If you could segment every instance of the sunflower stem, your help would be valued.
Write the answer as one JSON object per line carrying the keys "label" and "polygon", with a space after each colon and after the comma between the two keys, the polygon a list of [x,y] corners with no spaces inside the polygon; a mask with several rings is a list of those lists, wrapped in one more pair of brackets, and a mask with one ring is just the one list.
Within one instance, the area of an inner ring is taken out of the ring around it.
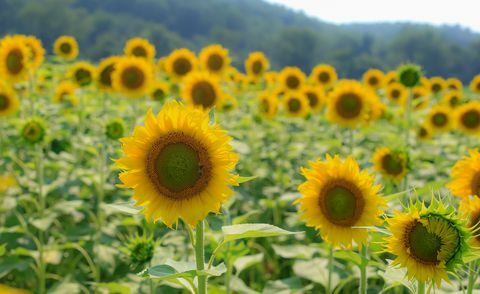
{"label": "sunflower stem", "polygon": [[354,148],[354,130],[353,128],[349,128],[348,134],[349,136],[349,152],[348,156],[349,155],[353,156]]}
{"label": "sunflower stem", "polygon": [[332,284],[333,266],[333,257],[334,249],[332,245],[331,245],[329,250],[328,263],[328,277],[326,293],[331,293]]}
{"label": "sunflower stem", "polygon": [[425,292],[425,283],[423,282],[418,281],[417,293],[420,294],[424,294]]}
{"label": "sunflower stem", "polygon": [[207,294],[207,278],[204,274],[199,272],[204,271],[205,267],[204,246],[204,220],[197,222],[196,231],[195,253],[196,259],[197,274],[198,284],[198,294]]}
{"label": "sunflower stem", "polygon": [[[35,150],[35,158],[36,176],[38,188],[39,206],[39,211],[40,219],[44,214],[45,206],[46,206],[43,188],[44,184],[44,178],[42,154],[42,148],[40,144],[37,144]],[[44,235],[42,230],[39,230],[39,242],[38,247],[39,257],[39,267],[38,271],[39,293],[46,293],[46,267],[44,255]]]}
{"label": "sunflower stem", "polygon": [[359,293],[362,294],[366,294],[367,292],[367,281],[368,283],[367,276],[367,266],[368,262],[367,255],[367,247],[364,243],[361,247],[361,256],[360,275],[360,284]]}
{"label": "sunflower stem", "polygon": [[478,274],[476,268],[476,262],[474,261],[469,264],[469,276],[468,281],[467,294],[472,294],[475,286],[475,282],[478,276]]}
{"label": "sunflower stem", "polygon": [[[410,88],[408,91],[406,110],[405,115],[406,124],[405,131],[405,152],[406,152],[409,157],[410,155],[410,132],[411,122],[412,102],[413,97],[412,95],[412,91]],[[408,190],[409,183],[408,180],[408,172],[405,176],[404,181],[404,190]],[[408,195],[410,193],[407,193],[407,197]]]}

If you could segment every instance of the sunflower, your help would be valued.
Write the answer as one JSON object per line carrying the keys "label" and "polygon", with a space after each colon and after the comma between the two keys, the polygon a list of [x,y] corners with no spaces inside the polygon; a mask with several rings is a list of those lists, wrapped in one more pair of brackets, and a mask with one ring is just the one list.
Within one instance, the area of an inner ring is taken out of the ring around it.
{"label": "sunflower", "polygon": [[17,96],[13,90],[6,86],[0,86],[0,118],[8,116],[13,114],[17,112],[20,106],[20,103],[17,97]]}
{"label": "sunflower", "polygon": [[327,103],[327,118],[332,122],[337,123],[343,126],[352,127],[356,126],[360,123],[365,123],[371,113],[373,97],[376,95],[373,92],[361,85],[359,82],[351,80],[343,80],[328,94]]}
{"label": "sunflower", "polygon": [[471,247],[476,249],[480,248],[480,198],[470,198],[468,199],[463,199],[460,203],[459,207],[459,211],[463,217],[463,218],[468,220],[467,226],[472,233],[472,238],[470,238],[470,243]]}
{"label": "sunflower", "polygon": [[302,87],[305,82],[306,77],[304,73],[297,67],[285,67],[281,72],[279,76],[279,83],[284,90],[287,91],[298,91]]}
{"label": "sunflower", "polygon": [[443,104],[448,106],[451,108],[455,108],[461,104],[462,96],[462,92],[454,90],[452,91],[450,91],[444,94],[442,100]]}
{"label": "sunflower", "polygon": [[189,75],[184,79],[181,93],[182,98],[186,101],[191,105],[205,109],[209,109],[217,105],[221,105],[222,99],[223,94],[220,88],[218,79],[214,76],[206,72],[196,72]]}
{"label": "sunflower", "polygon": [[427,94],[431,94],[430,90],[431,88],[431,83],[429,79],[427,77],[423,76],[420,79],[420,85],[417,86],[422,87],[427,91]]}
{"label": "sunflower", "polygon": [[428,140],[432,138],[432,131],[430,127],[426,124],[424,124],[420,126],[417,131],[417,137],[418,139],[423,141]]}
{"label": "sunflower", "polygon": [[324,90],[322,86],[318,85],[317,86],[305,85],[301,90],[301,91],[308,99],[310,109],[314,112],[319,112],[324,104],[326,100]]}
{"label": "sunflower", "polygon": [[404,105],[407,101],[409,93],[408,92],[407,88],[402,84],[397,82],[392,82],[394,83],[389,83],[386,88],[386,95],[389,100],[400,105]]}
{"label": "sunflower", "polygon": [[32,69],[37,69],[43,62],[45,54],[45,49],[43,48],[41,40],[40,40],[34,36],[21,36],[22,40],[29,49],[30,55],[30,62],[29,62]]}
{"label": "sunflower", "polygon": [[407,156],[404,152],[391,150],[390,148],[384,147],[385,148],[380,148],[375,152],[373,156],[372,161],[374,165],[374,169],[382,174],[384,178],[389,179],[395,181],[400,181],[404,178],[408,171],[408,161]]}
{"label": "sunflower", "polygon": [[165,62],[165,69],[168,74],[173,78],[177,80],[180,80],[186,76],[191,72],[195,71],[197,66],[197,62],[195,54],[191,51],[185,48],[181,48],[174,51],[169,55]]}
{"label": "sunflower", "polygon": [[258,97],[258,108],[261,115],[269,119],[272,119],[276,114],[278,110],[278,106],[279,102],[277,95],[274,94],[269,91],[265,91],[261,93],[260,93]]}
{"label": "sunflower", "polygon": [[214,44],[209,46],[202,49],[199,55],[199,61],[201,68],[211,73],[212,74],[221,76],[230,66],[230,61],[228,49],[225,48],[218,44]]}
{"label": "sunflower", "polygon": [[408,88],[412,88],[421,84],[421,81],[423,77],[423,73],[421,67],[415,64],[405,64],[401,66],[400,66],[397,71],[398,77],[398,81],[403,85]]}
{"label": "sunflower", "polygon": [[416,86],[412,88],[412,103],[415,111],[416,110],[420,110],[425,108],[428,107],[430,98],[429,90],[426,88],[422,86]]}
{"label": "sunflower", "polygon": [[387,86],[393,83],[397,83],[397,71],[389,71],[389,72],[385,74],[385,79],[384,77],[385,85]]}
{"label": "sunflower", "polygon": [[386,251],[397,256],[391,265],[406,267],[408,279],[416,279],[420,282],[434,282],[439,288],[443,280],[448,281],[447,273],[452,271],[461,264],[463,264],[462,259],[469,248],[468,241],[469,237],[469,233],[462,222],[456,216],[453,208],[446,208],[439,200],[434,200],[428,208],[422,203],[412,205],[405,214],[398,211],[394,211],[394,216],[388,219],[389,230],[393,234],[386,239],[387,243],[386,247]]}
{"label": "sunflower", "polygon": [[46,131],[44,123],[42,120],[36,118],[32,118],[23,125],[20,135],[26,142],[33,145],[42,142],[44,139]]}
{"label": "sunflower", "polygon": [[434,106],[430,111],[427,118],[427,122],[431,129],[436,132],[444,132],[450,130],[451,126],[452,126],[453,120],[451,116],[451,112],[449,108],[445,106]]}
{"label": "sunflower", "polygon": [[430,89],[431,93],[435,95],[440,93],[446,88],[446,84],[445,80],[441,77],[434,77],[430,78]]}
{"label": "sunflower", "polygon": [[455,111],[456,121],[457,126],[464,132],[468,134],[475,135],[480,134],[480,102],[472,101],[468,103],[461,106]]}
{"label": "sunflower", "polygon": [[112,140],[117,140],[123,137],[126,127],[125,122],[120,118],[110,120],[106,125],[105,128],[105,133],[106,137]]}
{"label": "sunflower", "polygon": [[475,93],[476,94],[480,94],[480,74],[473,77],[473,78],[470,84],[470,88],[471,92]]}
{"label": "sunflower", "polygon": [[372,89],[376,90],[383,87],[385,82],[385,75],[381,70],[375,69],[368,69],[363,75],[363,83]]}
{"label": "sunflower", "polygon": [[56,87],[53,100],[56,103],[67,104],[65,105],[72,106],[77,106],[78,104],[78,100],[75,94],[76,88],[76,86],[72,83],[68,81],[63,81]]}
{"label": "sunflower", "polygon": [[55,54],[65,60],[71,60],[75,59],[78,55],[79,51],[78,44],[75,38],[70,36],[62,36],[58,38],[57,38],[54,44],[54,50]]}
{"label": "sunflower", "polygon": [[30,294],[31,292],[27,290],[18,288],[14,288],[7,285],[1,284],[0,285],[0,293],[7,294]]}
{"label": "sunflower", "polygon": [[296,93],[291,92],[286,94],[283,98],[283,106],[287,116],[292,117],[300,117],[302,118],[309,114],[310,109],[309,105],[309,101],[306,95],[300,92],[294,92]]}
{"label": "sunflower", "polygon": [[451,172],[452,181],[446,186],[451,190],[452,194],[463,199],[467,199],[472,196],[480,197],[480,155],[479,150],[475,149],[469,151],[469,156],[462,159],[456,162]]}
{"label": "sunflower", "polygon": [[156,81],[150,91],[150,98],[155,101],[163,102],[166,98],[170,91],[170,85],[167,83],[163,81]]}
{"label": "sunflower", "polygon": [[312,226],[319,230],[322,238],[336,247],[351,247],[354,240],[358,245],[367,243],[368,229],[354,227],[360,227],[380,225],[383,221],[379,218],[383,214],[382,210],[386,205],[385,201],[379,195],[380,185],[374,185],[374,177],[366,171],[361,171],[356,161],[351,156],[344,160],[336,156],[332,157],[327,155],[325,161],[310,162],[311,169],[302,168],[301,173],[308,179],[298,187],[302,197],[294,202],[300,204],[301,218],[305,220],[308,226]]}
{"label": "sunflower", "polygon": [[116,56],[112,56],[106,58],[102,60],[98,66],[97,73],[97,83],[100,89],[104,90],[105,91],[113,91],[112,78],[113,73],[115,69],[115,67],[117,63],[120,59],[120,57]]}
{"label": "sunflower", "polygon": [[263,76],[263,75],[269,68],[269,61],[266,57],[263,52],[256,51],[249,54],[248,58],[245,61],[245,70],[247,74],[248,75],[253,78],[257,79]]}
{"label": "sunflower", "polygon": [[135,57],[144,58],[149,61],[153,60],[155,57],[156,50],[154,45],[150,43],[147,39],[135,37],[136,38],[132,38],[127,41],[124,48],[124,52],[126,56],[131,56]]}
{"label": "sunflower", "polygon": [[164,222],[169,228],[181,218],[192,227],[199,221],[204,219],[210,212],[219,213],[221,205],[229,199],[233,193],[228,185],[238,185],[237,177],[231,173],[238,161],[238,156],[234,153],[229,143],[231,139],[218,125],[210,123],[208,113],[194,108],[186,107],[174,101],[169,101],[165,105],[156,117],[150,110],[147,114],[145,121],[145,126],[136,127],[131,137],[121,139],[124,156],[116,161],[117,166],[124,170],[119,176],[124,188],[133,188],[136,205],[144,207],[146,218]]}
{"label": "sunflower", "polygon": [[449,90],[452,90],[461,92],[463,88],[463,84],[462,83],[459,79],[455,78],[448,78],[445,82],[445,88]]}
{"label": "sunflower", "polygon": [[236,109],[238,106],[238,102],[236,98],[230,95],[224,95],[221,104],[220,109],[225,112],[227,112]]}
{"label": "sunflower", "polygon": [[322,86],[326,89],[332,87],[337,81],[338,77],[335,69],[333,66],[326,64],[320,64],[316,66],[315,66],[312,71],[309,78],[313,83],[318,84]]}
{"label": "sunflower", "polygon": [[25,43],[21,41],[21,39],[17,37],[8,36],[3,38],[0,44],[0,76],[8,82],[14,83],[24,81],[28,79],[28,74],[30,65],[29,62],[30,51]]}
{"label": "sunflower", "polygon": [[82,62],[76,62],[70,69],[68,73],[69,78],[79,87],[85,87],[90,85],[95,80],[96,76],[96,71],[95,67],[91,64],[86,62],[80,61]]}
{"label": "sunflower", "polygon": [[113,87],[115,90],[133,98],[137,98],[146,95],[150,89],[154,77],[152,65],[143,58],[133,57],[123,57],[118,60],[111,78]]}

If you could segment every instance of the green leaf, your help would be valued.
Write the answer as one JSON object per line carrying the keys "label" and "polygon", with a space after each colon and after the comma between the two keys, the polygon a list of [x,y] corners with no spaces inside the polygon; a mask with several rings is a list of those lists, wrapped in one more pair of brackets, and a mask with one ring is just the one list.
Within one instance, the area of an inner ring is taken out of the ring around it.
{"label": "green leaf", "polygon": [[283,258],[294,259],[311,259],[315,253],[321,251],[317,248],[315,248],[303,245],[274,245],[276,244],[272,245],[273,249],[275,252],[275,254]]}
{"label": "green leaf", "polygon": [[335,251],[334,254],[334,258],[335,258],[351,262],[356,265],[359,266],[361,265],[362,260],[361,256],[357,253],[353,251],[347,250],[349,251],[341,250],[339,251]]}
{"label": "green leaf", "polygon": [[25,260],[23,260],[15,256],[8,256],[4,258],[3,257],[1,262],[0,263],[0,278],[2,278],[11,272],[11,271],[16,270],[22,271],[26,269],[29,265],[29,261]]}
{"label": "green leaf", "polygon": [[264,257],[263,253],[259,253],[259,254],[243,256],[242,257],[238,257],[234,263],[234,266],[236,270],[236,275],[239,275],[242,271],[251,266],[258,264],[262,262]]}
{"label": "green leaf", "polygon": [[[326,285],[328,280],[328,270],[326,270],[328,267],[328,263],[327,259],[314,258],[314,259],[305,261],[301,260],[296,261],[293,266],[293,270],[296,276],[307,279],[314,282],[322,285]],[[335,271],[332,275],[332,286],[335,286],[339,281],[338,275]]]}
{"label": "green leaf", "polygon": [[151,278],[153,278],[161,280],[168,280],[180,278],[193,278],[196,274],[196,270],[191,270],[182,272],[178,272],[176,269],[169,265],[165,264],[161,265],[157,265],[152,267],[148,269],[148,273]]}
{"label": "green leaf", "polygon": [[108,293],[123,294],[130,294],[131,292],[130,287],[126,285],[124,285],[117,283],[97,283],[96,285],[97,287],[106,289],[110,292]]}
{"label": "green leaf", "polygon": [[246,177],[240,176],[237,178],[237,182],[240,184],[248,182],[257,178],[257,176],[252,176]]}
{"label": "green leaf", "polygon": [[295,277],[285,279],[273,281],[268,281],[262,294],[283,294],[298,293],[302,293],[312,289],[313,285],[312,284],[304,286],[300,278]]}
{"label": "green leaf", "polygon": [[133,202],[118,202],[120,203],[107,204],[103,205],[106,206],[104,207],[111,208],[120,212],[126,213],[127,214],[131,214],[135,215],[140,213],[142,209],[143,208],[135,207]]}
{"label": "green leaf", "polygon": [[250,238],[268,237],[283,236],[301,233],[302,232],[290,232],[272,225],[268,224],[237,224],[239,225],[224,226],[222,229],[224,236],[224,241],[226,242],[234,240]]}

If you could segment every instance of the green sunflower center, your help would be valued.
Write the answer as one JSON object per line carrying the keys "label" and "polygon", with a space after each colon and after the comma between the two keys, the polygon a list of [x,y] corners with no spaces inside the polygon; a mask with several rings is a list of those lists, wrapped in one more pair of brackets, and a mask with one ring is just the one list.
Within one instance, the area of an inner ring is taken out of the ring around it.
{"label": "green sunflower center", "polygon": [[447,115],[443,113],[437,113],[432,116],[432,122],[435,126],[442,127],[446,125],[448,121]]}
{"label": "green sunflower center", "polygon": [[254,61],[252,65],[252,69],[253,73],[257,75],[262,73],[263,69],[263,63],[259,60],[255,60],[257,61]]}
{"label": "green sunflower center", "polygon": [[119,122],[112,122],[108,124],[106,128],[106,133],[107,137],[113,140],[116,140],[122,137],[124,132],[124,128],[122,124]]}
{"label": "green sunflower center", "polygon": [[23,60],[23,56],[22,52],[18,49],[12,49],[8,54],[6,58],[6,65],[9,72],[13,74],[17,74],[21,72],[22,71],[24,67]]}
{"label": "green sunflower center", "polygon": [[457,96],[452,96],[450,99],[449,103],[451,107],[454,107],[458,105],[460,100]]}
{"label": "green sunflower center", "polygon": [[121,76],[121,79],[124,86],[130,89],[137,89],[143,86],[143,85],[145,81],[145,76],[143,71],[139,68],[135,66],[132,66],[125,68]]}
{"label": "green sunflower center", "polygon": [[320,197],[320,206],[323,213],[328,220],[335,225],[344,226],[350,226],[354,225],[361,215],[365,204],[361,192],[358,187],[351,183],[341,180],[335,181],[326,186],[321,193],[323,197]]}
{"label": "green sunflower center", "polygon": [[10,102],[8,96],[1,94],[0,95],[0,111],[4,111],[4,110],[8,109],[8,108],[10,104]]}
{"label": "green sunflower center", "polygon": [[300,85],[300,80],[295,76],[288,76],[286,80],[286,84],[289,89],[297,89]]}
{"label": "green sunflower center", "polygon": [[479,127],[480,125],[480,113],[477,111],[473,109],[471,110],[469,110],[462,115],[461,117],[461,121],[463,125],[467,128],[471,129],[475,129]]}
{"label": "green sunflower center", "polygon": [[319,100],[316,94],[312,92],[307,92],[306,95],[309,101],[309,103],[310,107],[314,108],[318,105],[319,101]]}
{"label": "green sunflower center", "polygon": [[112,74],[114,71],[114,64],[111,64],[107,66],[100,72],[99,78],[100,76],[100,82],[103,86],[110,87],[112,86],[112,82],[111,78]]}
{"label": "green sunflower center", "polygon": [[163,101],[165,97],[165,93],[163,89],[155,89],[154,93],[153,91],[153,96],[154,100],[159,101]]}
{"label": "green sunflower center", "polygon": [[214,105],[217,98],[216,96],[216,92],[214,87],[210,82],[204,81],[200,81],[195,84],[192,88],[192,99],[194,104],[197,105],[201,106],[204,108],[209,108],[213,106]]}
{"label": "green sunflower center", "polygon": [[400,175],[403,171],[403,161],[398,157],[391,154],[386,154],[382,159],[382,166],[386,173],[393,175]]}
{"label": "green sunflower center", "polygon": [[137,46],[133,48],[132,53],[134,56],[141,57],[146,57],[147,55],[147,50],[142,46]]}
{"label": "green sunflower center", "polygon": [[75,73],[75,79],[80,86],[85,86],[90,84],[92,80],[92,76],[90,71],[86,69],[83,68],[79,68]]}
{"label": "green sunflower center", "polygon": [[440,237],[433,233],[428,231],[426,227],[420,222],[415,222],[412,226],[407,233],[407,245],[410,250],[413,257],[417,260],[424,263],[429,264],[436,264],[439,262],[437,258],[438,254],[441,250],[442,244]]}
{"label": "green sunflower center", "polygon": [[329,73],[325,72],[322,72],[318,74],[318,80],[323,84],[325,84],[329,82],[330,81],[330,77]]}
{"label": "green sunflower center", "polygon": [[218,54],[213,54],[209,56],[207,61],[207,65],[210,71],[218,71],[222,69],[224,62],[224,61],[223,57]]}
{"label": "green sunflower center", "polygon": [[70,54],[72,50],[72,46],[68,43],[62,43],[59,48],[60,48],[60,51],[65,54]]}
{"label": "green sunflower center", "polygon": [[295,113],[300,111],[301,109],[301,104],[299,100],[295,98],[293,98],[288,101],[288,108],[289,112]]}
{"label": "green sunflower center", "polygon": [[177,59],[173,62],[173,69],[176,74],[180,76],[184,76],[189,73],[192,69],[192,65],[190,61],[187,59],[182,57]]}
{"label": "green sunflower center", "polygon": [[353,93],[346,93],[341,96],[340,97],[336,103],[336,110],[339,115],[345,118],[351,119],[357,117],[361,112],[363,105],[361,99],[357,94]]}
{"label": "green sunflower center", "polygon": [[33,144],[39,142],[43,139],[44,133],[43,127],[38,123],[33,121],[32,122],[28,122],[24,127],[22,131],[22,135],[25,140]]}
{"label": "green sunflower center", "polygon": [[179,132],[173,132],[160,138],[152,147],[147,157],[147,173],[159,192],[168,197],[175,199],[186,199],[197,195],[203,191],[207,185],[212,175],[212,165],[207,151],[203,145],[194,138]]}

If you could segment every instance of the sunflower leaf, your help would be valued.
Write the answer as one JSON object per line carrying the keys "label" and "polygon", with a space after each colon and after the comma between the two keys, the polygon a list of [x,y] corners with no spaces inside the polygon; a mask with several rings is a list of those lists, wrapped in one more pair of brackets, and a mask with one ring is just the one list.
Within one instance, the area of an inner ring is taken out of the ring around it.
{"label": "sunflower leaf", "polygon": [[284,236],[288,235],[297,234],[303,232],[291,232],[277,227],[272,225],[266,224],[236,224],[238,225],[224,226],[223,225],[222,229],[224,236],[224,241],[226,242],[241,239],[251,238],[268,237]]}
{"label": "sunflower leaf", "polygon": [[257,176],[250,176],[246,177],[240,176],[237,178],[238,183],[240,184],[248,182],[257,178]]}
{"label": "sunflower leaf", "polygon": [[142,209],[134,206],[133,202],[118,202],[120,203],[105,204],[106,209],[107,208],[111,208],[120,212],[122,212],[128,214],[134,214],[132,215],[138,214],[140,213]]}

